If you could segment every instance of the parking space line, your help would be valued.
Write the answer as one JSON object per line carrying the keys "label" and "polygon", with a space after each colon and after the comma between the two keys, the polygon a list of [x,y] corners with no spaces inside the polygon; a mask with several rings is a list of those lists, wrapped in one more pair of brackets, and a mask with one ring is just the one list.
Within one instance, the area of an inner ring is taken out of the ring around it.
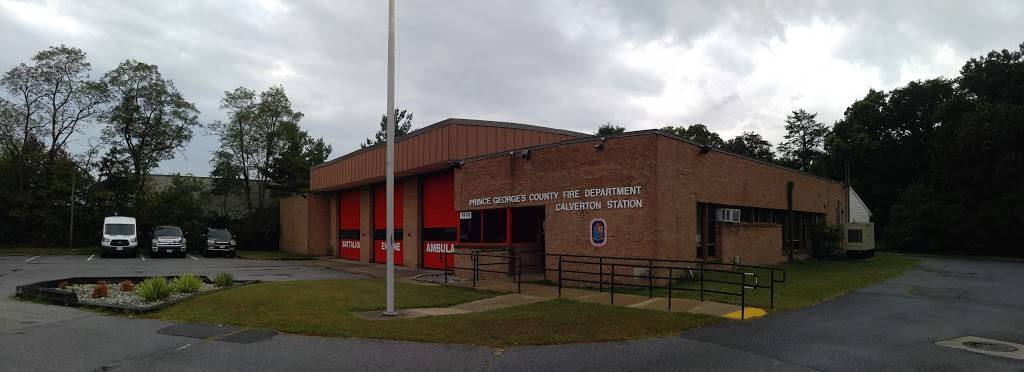
{"label": "parking space line", "polygon": [[87,262],[92,260],[95,256],[95,254],[93,254],[89,256],[86,261],[87,261]]}
{"label": "parking space line", "polygon": [[175,350],[175,351],[179,351],[189,347],[193,344],[187,344],[185,345],[180,347],[176,349]]}
{"label": "parking space line", "polygon": [[194,260],[199,261],[199,259],[189,254],[186,255]]}
{"label": "parking space line", "polygon": [[33,257],[32,257],[25,260],[24,262],[28,262],[40,257],[42,257],[38,255]]}

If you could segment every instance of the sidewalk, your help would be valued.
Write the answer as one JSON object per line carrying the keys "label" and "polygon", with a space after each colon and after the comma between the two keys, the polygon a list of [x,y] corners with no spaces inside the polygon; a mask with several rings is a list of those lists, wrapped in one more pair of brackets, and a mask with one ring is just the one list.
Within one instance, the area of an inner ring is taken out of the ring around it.
{"label": "sidewalk", "polygon": [[[398,316],[382,317],[379,311],[361,313],[356,315],[367,319],[376,320],[444,315],[452,315],[491,310],[548,301],[561,298],[584,302],[612,305],[612,293],[570,288],[563,288],[560,298],[556,287],[534,284],[522,284],[522,294],[514,293],[518,291],[518,284],[508,281],[492,282],[486,283],[478,283],[476,289],[513,293],[444,308],[426,308],[402,310]],[[716,302],[674,298],[671,301],[671,310],[668,309],[668,299],[659,297],[652,298],[638,295],[615,293],[613,306],[618,306],[676,313],[685,313],[711,315],[737,320],[741,319],[740,306]],[[744,318],[748,320],[764,316],[768,313],[760,308],[745,306]],[[464,281],[448,285],[471,286],[471,282]]]}
{"label": "sidewalk", "polygon": [[[309,265],[329,268],[335,270],[356,274],[366,275],[372,278],[386,278],[386,264],[371,263],[333,258],[321,258],[310,262]],[[415,276],[425,274],[442,274],[441,270],[419,269],[413,269],[395,265],[395,276],[396,280],[409,279]]]}

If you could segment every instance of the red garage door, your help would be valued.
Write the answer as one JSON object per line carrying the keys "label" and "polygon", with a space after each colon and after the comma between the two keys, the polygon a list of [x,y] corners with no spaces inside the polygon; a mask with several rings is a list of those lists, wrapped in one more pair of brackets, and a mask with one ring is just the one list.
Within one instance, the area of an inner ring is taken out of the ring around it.
{"label": "red garage door", "polygon": [[[381,263],[386,263],[386,249],[385,245],[386,237],[386,186],[383,184],[378,184],[374,189],[374,262]],[[399,180],[396,179],[394,193],[394,214],[395,244],[394,263],[401,266],[403,262],[402,246],[403,206],[403,188]]]}
{"label": "red garage door", "polygon": [[340,194],[339,207],[339,257],[352,260],[360,260],[360,195],[358,190],[344,191]]}
{"label": "red garage door", "polygon": [[[444,269],[443,253],[452,253],[457,239],[458,213],[454,208],[454,177],[453,172],[449,171],[424,177],[422,189],[423,237],[422,255],[423,259],[423,266],[429,268]],[[454,256],[447,256],[449,267],[454,265]]]}

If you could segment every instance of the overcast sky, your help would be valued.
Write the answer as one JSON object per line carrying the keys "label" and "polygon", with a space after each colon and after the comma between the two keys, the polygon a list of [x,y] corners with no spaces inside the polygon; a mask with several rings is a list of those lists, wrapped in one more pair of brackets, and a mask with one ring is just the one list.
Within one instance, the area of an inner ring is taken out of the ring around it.
{"label": "overcast sky", "polygon": [[[1024,1],[559,1],[399,0],[398,106],[413,111],[417,128],[451,117],[518,122],[588,132],[607,121],[635,130],[702,122],[727,139],[751,129],[776,142],[782,138],[784,117],[796,107],[817,113],[827,124],[839,119],[846,107],[870,89],[892,89],[913,80],[956,75],[965,60],[994,49],[1015,49],[1024,39]],[[240,85],[260,91],[273,84],[283,84],[295,107],[306,114],[302,124],[312,135],[325,137],[334,147],[333,158],[358,148],[358,143],[373,133],[385,108],[387,1],[103,1],[29,2],[0,0],[0,71],[5,71],[51,45],[68,44],[85,50],[97,77],[128,57],[157,65],[200,110],[204,123],[225,118],[217,105],[224,92]],[[217,144],[216,137],[200,132],[182,155],[161,164],[159,171],[208,175],[210,152]],[[99,133],[94,127],[82,135],[78,146]]]}

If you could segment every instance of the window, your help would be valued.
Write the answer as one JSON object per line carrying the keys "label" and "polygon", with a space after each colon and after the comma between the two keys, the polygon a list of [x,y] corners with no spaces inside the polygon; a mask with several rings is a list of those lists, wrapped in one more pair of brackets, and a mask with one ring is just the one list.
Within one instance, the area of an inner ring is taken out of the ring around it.
{"label": "window", "polygon": [[544,219],[544,207],[524,207],[520,208],[511,208],[511,239],[512,243],[535,243],[542,233],[541,229]]}
{"label": "window", "polygon": [[487,243],[505,243],[507,239],[507,210],[503,209],[499,209],[497,210],[487,210],[482,212],[483,219],[482,224],[482,242]]}
{"label": "window", "polygon": [[[374,240],[386,240],[387,235],[386,233],[386,229],[379,229],[374,231]],[[401,241],[403,237],[403,231],[399,228],[394,228],[394,241]]]}
{"label": "window", "polygon": [[449,228],[423,228],[422,233],[422,241],[454,241],[456,238],[456,228],[453,227]]}
{"label": "window", "polygon": [[463,243],[481,243],[481,213],[477,211],[470,212],[473,217],[466,219],[460,219],[460,237],[459,241]]}
{"label": "window", "polygon": [[848,237],[847,241],[850,243],[862,243],[863,241],[862,230],[858,229],[851,229],[849,230],[848,231]]}
{"label": "window", "polygon": [[179,237],[183,236],[183,232],[179,227],[173,226],[158,226],[155,231],[155,235],[160,236],[170,236]]}
{"label": "window", "polygon": [[135,225],[129,224],[105,224],[105,234],[110,235],[131,235],[135,234]]}

